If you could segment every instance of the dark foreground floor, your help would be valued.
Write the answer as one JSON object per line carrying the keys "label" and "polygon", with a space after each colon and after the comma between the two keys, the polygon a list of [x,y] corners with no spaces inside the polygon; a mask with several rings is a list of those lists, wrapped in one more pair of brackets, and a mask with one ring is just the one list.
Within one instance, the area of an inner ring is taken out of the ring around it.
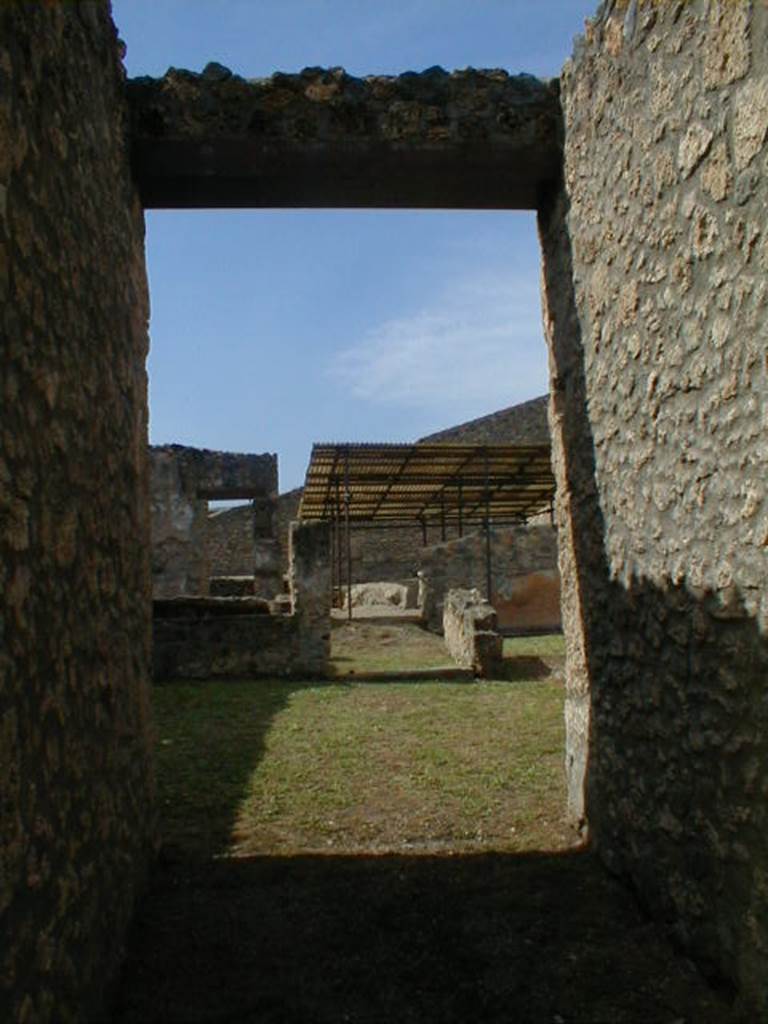
{"label": "dark foreground floor", "polygon": [[117,1024],[192,1022],[263,1024],[496,1024],[723,1024],[734,1021],[726,1005],[642,917],[630,896],[604,874],[587,853],[421,857],[308,856],[221,860],[195,866],[180,862],[160,869],[133,934],[125,973],[110,1020]]}

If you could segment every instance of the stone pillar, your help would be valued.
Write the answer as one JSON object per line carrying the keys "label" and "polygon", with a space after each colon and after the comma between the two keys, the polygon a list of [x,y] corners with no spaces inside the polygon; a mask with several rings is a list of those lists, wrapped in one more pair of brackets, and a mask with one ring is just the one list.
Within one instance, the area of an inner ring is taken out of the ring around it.
{"label": "stone pillar", "polygon": [[102,995],[120,966],[127,931],[153,847],[152,735],[149,704],[150,604],[146,405],[147,302],[143,215],[131,174],[123,71],[107,0],[84,3],[0,3],[0,336],[0,403],[4,436],[0,452],[0,884],[0,1021],[42,1024],[103,1019]]}
{"label": "stone pillar", "polygon": [[300,638],[299,643],[300,653],[297,667],[312,673],[325,674],[330,653],[331,605],[331,560],[330,527],[326,522],[294,522],[290,524],[289,539],[290,548],[289,565],[290,590],[293,614],[299,621]]}

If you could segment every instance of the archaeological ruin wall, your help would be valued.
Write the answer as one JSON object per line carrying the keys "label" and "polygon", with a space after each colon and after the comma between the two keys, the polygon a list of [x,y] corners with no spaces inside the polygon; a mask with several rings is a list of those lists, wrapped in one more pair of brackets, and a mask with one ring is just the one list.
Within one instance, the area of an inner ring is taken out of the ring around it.
{"label": "archaeological ruin wall", "polygon": [[[768,702],[766,698],[768,603],[768,503],[766,499],[768,236],[768,7],[759,3],[693,0],[687,3],[607,3],[589,28],[560,80],[565,119],[565,190],[539,209],[545,268],[545,314],[551,346],[553,440],[558,478],[561,558],[569,668],[569,759],[586,773],[586,814],[595,846],[612,870],[631,880],[643,901],[705,968],[736,985],[751,1020],[768,1017]],[[579,813],[579,779],[573,775],[571,796]]]}
{"label": "archaeological ruin wall", "polygon": [[295,524],[290,529],[289,589],[290,599],[286,607],[275,608],[275,603],[256,597],[179,597],[155,599],[153,621],[153,678],[160,683],[175,679],[240,679],[258,677],[323,677],[327,675],[330,655],[330,613],[331,607],[330,536],[327,524]]}
{"label": "archaeological ruin wall", "polygon": [[107,2],[84,4],[1,4],[0,9],[0,314],[3,323],[0,368],[3,437],[0,461],[0,753],[2,796],[0,803],[0,1020],[37,1023],[91,1020],[99,1015],[102,995],[120,963],[127,929],[154,845],[148,682],[150,623],[149,527],[146,452],[146,359],[148,309],[143,249],[143,213],[130,175],[123,73]]}
{"label": "archaeological ruin wall", "polygon": [[249,538],[241,555],[243,562],[250,564],[247,573],[260,582],[256,596],[272,597],[279,588],[278,548],[273,536],[273,511],[277,490],[277,457],[272,454],[245,454],[213,451],[178,445],[150,447],[150,476],[153,590],[155,598],[207,595],[217,550],[212,548],[208,502],[212,499],[251,499],[244,515],[249,524],[240,531],[240,539]]}
{"label": "archaeological ruin wall", "polygon": [[475,589],[488,598],[496,611],[499,628],[508,634],[557,631],[561,624],[556,532],[550,525],[490,529],[491,570],[491,594],[487,594],[487,553],[485,533],[481,531],[422,549],[418,564],[423,585],[425,622],[432,631],[442,630],[444,597],[448,592],[456,588]]}
{"label": "archaeological ruin wall", "polygon": [[[768,7],[748,0],[610,0],[601,7],[558,85],[496,71],[361,78],[315,69],[254,84],[216,69],[132,83],[128,126],[118,46],[105,0],[84,3],[0,5],[0,284],[4,333],[0,583],[3,679],[0,752],[4,766],[0,900],[6,942],[0,955],[2,1019],[41,1022],[94,1018],[117,963],[154,840],[147,692],[151,587],[145,373],[147,311],[141,210],[129,169],[129,132],[138,192],[146,206],[368,206],[537,208],[544,261],[544,300],[551,369],[550,419],[558,487],[559,558],[567,651],[569,800],[574,817],[587,816],[595,848],[702,966],[735,986],[750,1021],[768,1017],[768,727],[766,621],[765,393]],[[561,156],[560,96],[564,113],[565,181],[557,186]]]}

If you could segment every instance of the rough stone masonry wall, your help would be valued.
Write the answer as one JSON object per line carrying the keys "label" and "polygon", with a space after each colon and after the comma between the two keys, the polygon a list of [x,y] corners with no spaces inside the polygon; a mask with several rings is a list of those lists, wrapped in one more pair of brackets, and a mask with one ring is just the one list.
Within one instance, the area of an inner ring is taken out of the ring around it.
{"label": "rough stone masonry wall", "polygon": [[[553,382],[551,417],[561,495],[561,562],[570,667],[569,731],[572,768],[585,754],[578,734],[588,734],[587,811],[592,835],[604,861],[634,882],[638,892],[700,962],[735,982],[751,1020],[768,1018],[768,561],[766,324],[768,320],[768,7],[745,0],[605,4],[563,75],[566,192],[540,211]],[[587,716],[586,677],[592,680],[591,719]]]}
{"label": "rough stone masonry wall", "polygon": [[255,557],[254,512],[251,503],[209,512],[206,529],[206,543],[211,576],[245,576],[253,573]]}
{"label": "rough stone masonry wall", "polygon": [[[213,451],[178,445],[167,445],[150,448],[150,470],[153,590],[155,597],[207,595],[210,574],[208,498],[260,497],[269,507],[277,492],[277,457],[272,454],[245,454]],[[252,534],[249,555],[252,574],[256,566],[256,547]],[[271,573],[274,578],[277,574],[276,563]],[[277,562],[275,552],[271,561]]]}
{"label": "rough stone masonry wall", "polygon": [[149,538],[146,454],[146,396],[147,302],[143,250],[143,217],[131,183],[125,133],[122,71],[107,2],[57,4],[0,4],[0,387],[2,438],[0,463],[0,917],[0,1020],[40,1024],[91,1019],[120,959],[124,935],[150,853],[152,828],[147,681],[149,657]]}
{"label": "rough stone masonry wall", "polygon": [[331,600],[330,529],[326,522],[295,523],[291,524],[289,542],[290,549],[289,568],[289,578],[292,614],[299,622],[301,631],[307,639],[305,651],[307,662],[326,664],[330,654]]}

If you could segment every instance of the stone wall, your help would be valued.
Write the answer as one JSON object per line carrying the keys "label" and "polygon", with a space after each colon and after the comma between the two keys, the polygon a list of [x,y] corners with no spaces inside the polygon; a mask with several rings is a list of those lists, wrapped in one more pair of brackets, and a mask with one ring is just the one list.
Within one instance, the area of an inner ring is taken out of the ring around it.
{"label": "stone wall", "polygon": [[133,116],[134,166],[146,206],[259,207],[306,206],[534,209],[543,183],[557,179],[561,156],[558,134],[560,115],[556,82],[544,82],[526,74],[512,75],[501,69],[446,71],[439,67],[393,76],[352,77],[341,68],[306,68],[298,74],[275,73],[270,79],[247,80],[212,62],[201,73],[171,68],[162,79],[136,78],[128,86]]}
{"label": "stone wall", "polygon": [[209,577],[250,576],[253,581],[252,592],[267,598],[273,597],[282,590],[281,544],[275,532],[275,524],[277,503],[273,496],[241,505],[208,511],[205,539]]}
{"label": "stone wall", "polygon": [[[208,498],[234,499],[239,497],[257,499],[267,510],[267,534],[271,531],[271,506],[277,492],[277,456],[265,453],[259,455],[217,452],[177,445],[150,448],[152,556],[153,591],[156,597],[206,595],[212,567],[209,551]],[[268,588],[272,592],[279,572],[274,547],[267,536],[268,547],[257,552],[254,512],[251,508],[252,540],[246,551],[252,560],[250,571],[259,570],[273,580]],[[265,557],[257,560],[257,553]]]}
{"label": "stone wall", "polygon": [[327,674],[330,651],[330,563],[329,532],[326,523],[295,525],[291,532],[291,597],[290,614],[271,614],[270,602],[257,597],[180,597],[155,599],[153,621],[153,672],[155,680],[223,678],[237,679],[259,676],[323,676]]}
{"label": "stone wall", "polygon": [[[606,3],[562,76],[565,123],[565,193],[540,211],[546,278],[546,316],[552,351],[552,428],[560,492],[561,556],[569,666],[569,758],[587,770],[586,810],[594,843],[611,869],[631,879],[642,899],[704,966],[738,986],[749,1020],[768,1018],[768,645],[768,503],[766,499],[768,198],[768,8],[761,3],[692,0],[686,3]],[[591,679],[591,719],[587,713],[586,681]]]}
{"label": "stone wall", "polygon": [[156,600],[153,627],[153,677],[159,683],[175,679],[187,680],[304,677],[326,676],[328,667],[328,651],[322,639],[329,635],[329,626],[308,633],[305,623],[295,616],[273,614],[246,598],[174,598]]}
{"label": "stone wall", "polygon": [[[560,626],[559,576],[555,567],[557,560],[557,534],[551,526],[523,526],[514,528],[491,530],[491,602],[498,613],[498,626],[506,632],[521,632],[557,630]],[[475,532],[464,537],[423,549],[419,563],[426,593],[424,613],[427,626],[436,632],[442,629],[444,595],[453,588],[475,588],[485,595],[487,590],[486,567],[486,542],[484,532]]]}
{"label": "stone wall", "polygon": [[41,1024],[86,1020],[98,1014],[103,992],[120,962],[125,934],[153,844],[148,694],[149,634],[149,538],[146,450],[147,297],[143,251],[143,217],[130,178],[123,99],[123,76],[107,1],[85,4],[8,3],[0,5],[0,334],[0,400],[3,432],[0,459],[0,883],[0,1020]]}

